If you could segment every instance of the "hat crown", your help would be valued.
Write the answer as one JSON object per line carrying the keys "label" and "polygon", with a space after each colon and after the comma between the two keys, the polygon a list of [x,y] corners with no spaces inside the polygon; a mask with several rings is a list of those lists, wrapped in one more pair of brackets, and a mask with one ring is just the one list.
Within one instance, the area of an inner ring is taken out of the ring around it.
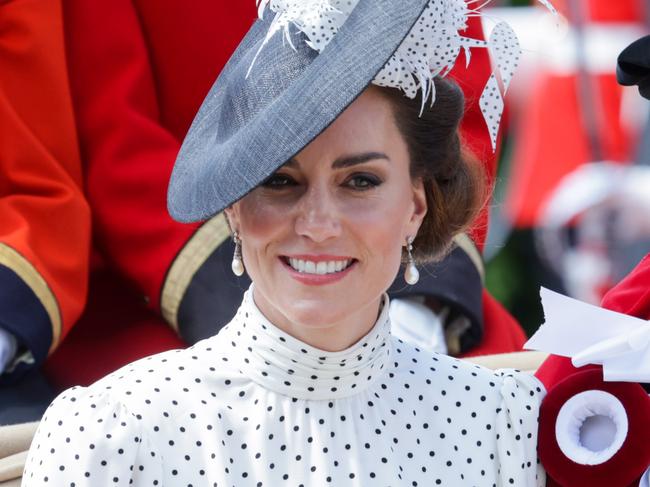
{"label": "hat crown", "polygon": [[292,33],[294,49],[287,46],[287,40],[282,36],[274,36],[263,46],[263,56],[256,56],[264,41],[264,35],[271,22],[267,20],[258,20],[256,28],[259,34],[256,39],[237,61],[225,82],[217,79],[221,92],[220,101],[222,105],[218,111],[219,117],[215,119],[215,142],[222,143],[230,139],[240,128],[244,127],[283,94],[295,80],[299,79],[318,54],[305,43],[305,35],[299,31]]}

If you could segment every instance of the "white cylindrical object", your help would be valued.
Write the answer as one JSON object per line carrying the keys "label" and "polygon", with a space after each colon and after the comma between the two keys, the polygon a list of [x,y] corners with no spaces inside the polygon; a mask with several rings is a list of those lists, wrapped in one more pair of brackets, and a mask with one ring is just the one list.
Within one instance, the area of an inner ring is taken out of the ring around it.
{"label": "white cylindrical object", "polygon": [[[610,460],[623,445],[628,433],[628,419],[625,408],[618,398],[611,394],[600,390],[588,390],[571,397],[561,408],[556,421],[555,430],[558,445],[566,457],[581,465],[598,465]],[[596,449],[590,448],[580,440],[586,438],[590,438],[590,443],[604,445]],[[583,430],[588,426],[590,431]],[[584,423],[591,418],[590,422]]]}

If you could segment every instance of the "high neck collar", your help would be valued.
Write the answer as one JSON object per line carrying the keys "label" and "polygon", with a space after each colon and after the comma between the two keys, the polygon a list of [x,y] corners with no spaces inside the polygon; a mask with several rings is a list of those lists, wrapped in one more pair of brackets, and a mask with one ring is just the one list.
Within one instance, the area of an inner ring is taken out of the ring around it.
{"label": "high neck collar", "polygon": [[336,352],[328,352],[309,345],[283,331],[269,321],[260,311],[253,300],[253,291],[252,287],[245,293],[242,305],[228,328],[233,347],[241,353],[236,354],[243,372],[253,380],[268,389],[294,398],[319,400],[340,398],[356,394],[367,387],[380,375],[387,365],[390,352],[390,329],[388,297],[383,295],[381,314],[372,329],[350,348]]}

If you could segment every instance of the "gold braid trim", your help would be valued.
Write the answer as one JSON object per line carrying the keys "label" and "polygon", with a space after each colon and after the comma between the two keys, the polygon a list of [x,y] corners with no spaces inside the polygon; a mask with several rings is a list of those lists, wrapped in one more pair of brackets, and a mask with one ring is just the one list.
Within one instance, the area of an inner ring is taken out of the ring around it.
{"label": "gold braid trim", "polygon": [[485,285],[485,269],[483,259],[481,254],[472,239],[466,233],[456,234],[453,240],[455,244],[467,254],[475,266],[479,274],[482,284]]}
{"label": "gold braid trim", "polygon": [[213,252],[231,235],[224,214],[219,214],[203,224],[185,245],[176,257],[169,271],[162,290],[161,299],[161,309],[164,319],[179,333],[178,314],[180,304],[186,290],[195,274]]}
{"label": "gold braid trim", "polygon": [[62,327],[62,321],[59,306],[55,296],[45,280],[32,264],[19,253],[11,247],[3,243],[0,243],[0,263],[14,271],[31,289],[44,307],[50,319],[52,330],[52,342],[49,350],[50,354],[56,347],[60,339]]}

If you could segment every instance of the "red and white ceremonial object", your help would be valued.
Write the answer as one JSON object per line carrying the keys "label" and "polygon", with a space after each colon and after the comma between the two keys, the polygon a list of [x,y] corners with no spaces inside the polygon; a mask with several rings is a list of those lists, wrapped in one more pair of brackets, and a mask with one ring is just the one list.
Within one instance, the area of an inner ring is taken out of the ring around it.
{"label": "red and white ceremonial object", "polygon": [[524,347],[554,354],[540,367],[536,374],[548,391],[540,410],[539,457],[547,473],[547,486],[634,487],[650,487],[650,397],[647,390],[650,378],[650,310],[650,255],[634,272],[604,298],[603,304],[607,309],[593,306],[542,288],[541,295],[546,321]]}

